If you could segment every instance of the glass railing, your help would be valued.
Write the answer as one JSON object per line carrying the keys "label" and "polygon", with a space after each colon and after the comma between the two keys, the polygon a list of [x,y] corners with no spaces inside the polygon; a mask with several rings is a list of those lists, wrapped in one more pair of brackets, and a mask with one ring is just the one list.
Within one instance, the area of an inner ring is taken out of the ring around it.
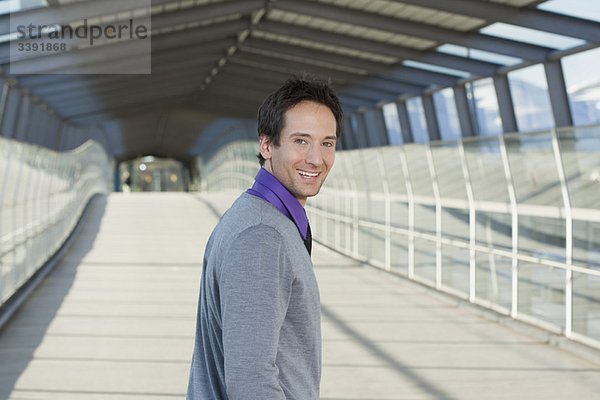
{"label": "glass railing", "polygon": [[44,148],[6,139],[0,137],[0,305],[4,304],[21,287],[32,277],[61,246],[73,230],[89,200],[96,194],[108,193],[112,186],[112,164],[102,146],[94,142],[88,142],[76,149],[68,152],[60,153]]}
{"label": "glass railing", "polygon": [[[335,165],[319,195],[307,203],[314,239],[347,255],[503,313],[588,344],[600,348],[600,126],[524,134],[471,138],[455,142],[436,142],[426,145],[415,144],[337,152]],[[248,187],[257,168],[255,142],[240,142],[223,149],[216,158],[203,166],[206,179],[204,190],[243,189]]]}

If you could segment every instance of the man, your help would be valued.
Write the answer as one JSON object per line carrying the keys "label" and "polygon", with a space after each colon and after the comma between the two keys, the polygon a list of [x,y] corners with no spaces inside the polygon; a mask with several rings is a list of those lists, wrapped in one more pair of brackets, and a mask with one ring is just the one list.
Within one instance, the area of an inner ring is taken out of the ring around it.
{"label": "man", "polygon": [[253,187],[239,197],[221,219],[208,242],[204,257],[198,312],[196,339],[187,396],[187,400],[235,400],[318,399],[321,367],[320,299],[310,257],[311,245],[310,229],[304,208],[307,198],[317,194],[334,162],[336,141],[340,137],[342,113],[338,98],[327,84],[303,79],[291,79],[265,99],[258,112],[259,158],[261,166]]}

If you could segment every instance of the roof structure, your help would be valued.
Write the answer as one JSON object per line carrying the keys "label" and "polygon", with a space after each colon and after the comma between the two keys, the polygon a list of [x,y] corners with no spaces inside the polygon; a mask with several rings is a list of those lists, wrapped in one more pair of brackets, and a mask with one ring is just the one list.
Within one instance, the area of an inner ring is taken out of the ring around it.
{"label": "roof structure", "polygon": [[[70,75],[70,71],[91,60],[88,52],[94,52],[94,63],[119,63],[123,68],[140,56],[130,44],[122,43],[71,50],[71,57],[36,56],[17,61],[19,67],[26,68],[31,74],[15,76],[18,83],[56,112],[62,119],[84,125],[115,123],[123,125],[132,118],[151,116],[177,109],[200,110],[206,120],[222,117],[254,117],[261,100],[291,74],[309,73],[332,80],[347,111],[373,106],[485,76],[492,76],[513,67],[542,62],[572,49],[557,49],[550,43],[543,45],[508,39],[481,33],[482,28],[499,22],[579,39],[577,47],[596,47],[600,42],[600,30],[597,22],[541,10],[535,7],[544,1],[533,0],[228,0],[152,0],[152,75]],[[13,24],[43,17],[44,21],[58,24],[87,19],[99,21],[126,20],[137,10],[140,0],[109,0],[99,1],[47,0],[49,6],[23,10],[12,14]],[[5,40],[0,46],[0,66],[5,71],[9,71],[9,43]],[[9,14],[0,16],[0,37],[11,34]],[[476,51],[489,57],[475,56]]]}

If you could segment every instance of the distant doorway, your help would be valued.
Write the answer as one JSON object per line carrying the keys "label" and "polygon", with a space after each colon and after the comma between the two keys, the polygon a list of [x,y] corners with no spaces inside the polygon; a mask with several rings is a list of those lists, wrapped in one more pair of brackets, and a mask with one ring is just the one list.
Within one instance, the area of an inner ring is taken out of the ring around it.
{"label": "distant doorway", "polygon": [[119,166],[119,175],[121,192],[174,192],[189,191],[189,172],[183,163],[173,159],[150,156],[145,156],[133,160],[121,162]]}

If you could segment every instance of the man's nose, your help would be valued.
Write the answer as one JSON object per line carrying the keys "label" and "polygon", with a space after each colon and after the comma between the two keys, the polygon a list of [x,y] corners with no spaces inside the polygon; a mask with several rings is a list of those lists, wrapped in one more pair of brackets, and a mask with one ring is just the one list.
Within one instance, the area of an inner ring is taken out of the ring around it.
{"label": "man's nose", "polygon": [[311,145],[306,158],[306,162],[313,165],[318,166],[322,165],[323,161],[323,157],[321,153],[321,149],[320,146],[316,145]]}

